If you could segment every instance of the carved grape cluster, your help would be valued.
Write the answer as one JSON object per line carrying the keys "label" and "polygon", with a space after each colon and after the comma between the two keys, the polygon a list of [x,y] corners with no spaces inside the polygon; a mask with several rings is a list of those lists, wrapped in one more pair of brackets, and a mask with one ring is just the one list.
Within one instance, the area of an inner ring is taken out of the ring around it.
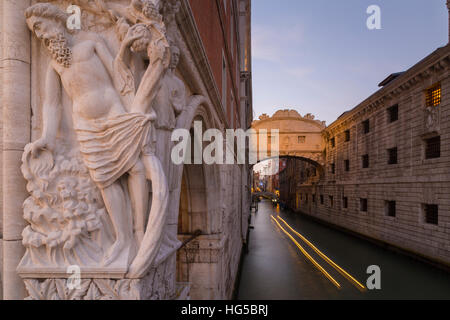
{"label": "carved grape cluster", "polygon": [[72,50],[68,47],[66,38],[61,34],[59,34],[54,38],[49,40],[48,47],[49,50],[52,55],[52,56],[57,62],[59,64],[66,68],[70,67],[72,63]]}

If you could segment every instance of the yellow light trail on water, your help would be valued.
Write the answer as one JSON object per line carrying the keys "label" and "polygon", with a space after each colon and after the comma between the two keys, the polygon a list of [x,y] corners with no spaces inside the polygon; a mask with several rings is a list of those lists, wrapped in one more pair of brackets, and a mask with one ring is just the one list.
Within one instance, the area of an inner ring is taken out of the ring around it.
{"label": "yellow light trail on water", "polygon": [[271,217],[277,224],[280,228],[294,243],[310,262],[320,271],[324,274],[326,278],[327,278],[340,290],[341,286],[329,273],[314,260],[298,242],[293,238],[291,234],[288,233],[274,217],[273,214]]}
{"label": "yellow light trail on water", "polygon": [[333,261],[324,254],[309,241],[302,235],[295,230],[283,219],[279,216],[276,217],[281,220],[286,226],[300,238],[310,247],[322,258],[342,275],[346,278],[357,288],[361,291],[365,291],[366,289],[367,288],[363,285],[347,272]]}

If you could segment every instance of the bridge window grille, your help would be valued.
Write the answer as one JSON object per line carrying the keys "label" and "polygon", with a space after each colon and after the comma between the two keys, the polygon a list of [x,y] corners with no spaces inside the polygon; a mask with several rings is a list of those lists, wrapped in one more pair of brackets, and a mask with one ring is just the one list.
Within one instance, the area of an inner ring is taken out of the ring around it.
{"label": "bridge window grille", "polygon": [[441,155],[441,141],[440,136],[438,136],[426,140],[425,143],[426,144],[425,151],[425,155],[426,159],[430,159],[439,158]]}
{"label": "bridge window grille", "polygon": [[426,103],[427,107],[436,107],[440,105],[441,101],[441,85],[439,84],[437,84],[427,90],[426,91]]}
{"label": "bridge window grille", "polygon": [[425,204],[424,207],[425,218],[425,222],[428,224],[438,225],[438,205],[430,204]]}
{"label": "bridge window grille", "polygon": [[348,198],[347,197],[343,197],[343,209],[347,209],[348,207]]}
{"label": "bridge window grille", "polygon": [[303,144],[306,143],[306,136],[298,136],[298,142],[299,144]]}
{"label": "bridge window grille", "polygon": [[360,211],[365,212],[369,211],[368,210],[368,199],[362,198],[360,200]]}
{"label": "bridge window grille", "polygon": [[386,207],[386,215],[390,217],[395,217],[396,215],[396,201],[386,201],[385,205]]}
{"label": "bridge window grille", "polygon": [[392,148],[387,150],[388,152],[388,164],[390,165],[399,163],[398,162],[398,156],[397,158],[398,149],[396,148]]}
{"label": "bridge window grille", "polygon": [[345,142],[349,142],[350,140],[350,130],[346,130],[344,134],[345,136]]}
{"label": "bridge window grille", "polygon": [[367,154],[365,155],[363,155],[362,158],[362,168],[369,168],[369,155]]}
{"label": "bridge window grille", "polygon": [[350,171],[350,160],[345,160],[344,165],[345,163],[345,171],[348,172]]}

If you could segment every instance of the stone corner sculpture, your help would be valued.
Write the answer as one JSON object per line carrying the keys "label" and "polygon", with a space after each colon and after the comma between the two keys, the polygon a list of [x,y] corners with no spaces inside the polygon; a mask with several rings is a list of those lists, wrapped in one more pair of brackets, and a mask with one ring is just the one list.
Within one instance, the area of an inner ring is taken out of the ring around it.
{"label": "stone corner sculpture", "polygon": [[[179,7],[179,1],[120,0],[114,1],[73,1],[84,10],[82,30],[70,30],[65,26],[68,16],[62,8],[62,1],[38,3],[25,10],[26,23],[32,33],[43,45],[42,52],[48,63],[43,80],[42,125],[39,138],[24,149],[22,170],[30,197],[24,202],[24,218],[30,224],[23,230],[23,243],[27,251],[17,269],[24,280],[31,299],[172,299],[175,291],[171,268],[167,263],[180,245],[176,238],[165,233],[174,168],[170,161],[171,133],[200,104],[204,101],[198,95],[187,99],[184,84],[174,73],[178,63],[180,53],[167,30],[176,28],[175,15]],[[79,266],[82,278],[80,288],[73,292],[66,287],[70,276],[67,271],[70,266]]]}

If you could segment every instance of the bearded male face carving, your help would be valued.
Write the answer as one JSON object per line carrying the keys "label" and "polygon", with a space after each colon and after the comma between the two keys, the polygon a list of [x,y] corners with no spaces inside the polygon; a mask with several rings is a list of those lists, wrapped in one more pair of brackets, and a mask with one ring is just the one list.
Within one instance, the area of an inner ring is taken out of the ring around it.
{"label": "bearded male face carving", "polygon": [[26,15],[28,27],[34,32],[37,38],[41,40],[44,45],[49,51],[56,62],[66,68],[70,67],[72,60],[72,52],[68,44],[66,36],[66,29],[64,26],[68,17],[62,10],[48,6],[40,6],[38,7],[32,7],[27,10],[25,14]]}

